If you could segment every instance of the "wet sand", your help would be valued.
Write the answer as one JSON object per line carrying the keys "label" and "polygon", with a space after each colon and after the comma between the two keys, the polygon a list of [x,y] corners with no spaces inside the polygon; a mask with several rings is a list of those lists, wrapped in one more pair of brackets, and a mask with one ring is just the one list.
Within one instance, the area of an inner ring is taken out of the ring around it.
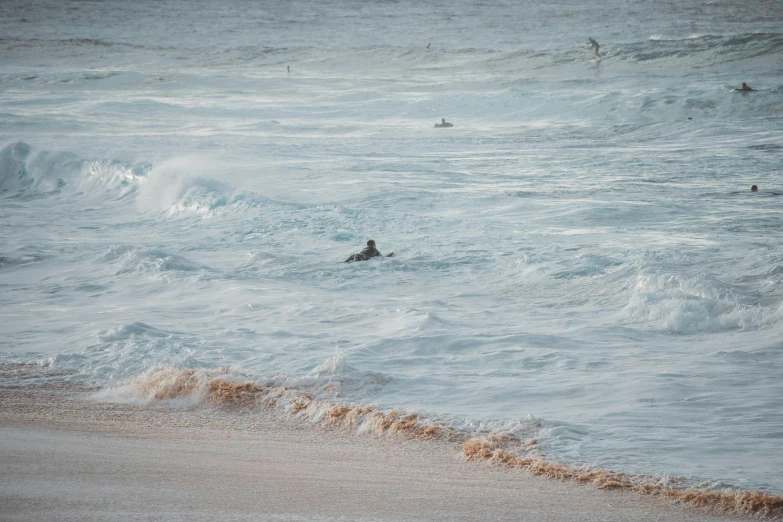
{"label": "wet sand", "polygon": [[643,520],[696,522],[737,520],[651,497],[620,491],[603,491],[464,461],[456,444],[404,442],[317,428],[260,414],[240,411],[227,414],[212,410],[178,410],[97,403],[89,399],[85,389],[0,388],[0,521],[80,520],[448,520],[613,521]]}

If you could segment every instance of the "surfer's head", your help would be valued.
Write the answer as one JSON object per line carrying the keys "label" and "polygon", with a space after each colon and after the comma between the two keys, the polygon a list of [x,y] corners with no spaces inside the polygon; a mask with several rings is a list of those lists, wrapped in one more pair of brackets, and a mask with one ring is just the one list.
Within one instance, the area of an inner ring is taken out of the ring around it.
{"label": "surfer's head", "polygon": [[370,247],[375,247],[375,241],[371,239],[367,241],[367,246]]}
{"label": "surfer's head", "polygon": [[446,123],[445,118],[442,118],[441,122],[444,123]]}
{"label": "surfer's head", "polygon": [[749,86],[744,82],[743,81],[742,86],[743,88],[747,88]]}
{"label": "surfer's head", "polygon": [[753,184],[751,188],[751,192],[757,192],[758,190],[758,189],[757,185]]}

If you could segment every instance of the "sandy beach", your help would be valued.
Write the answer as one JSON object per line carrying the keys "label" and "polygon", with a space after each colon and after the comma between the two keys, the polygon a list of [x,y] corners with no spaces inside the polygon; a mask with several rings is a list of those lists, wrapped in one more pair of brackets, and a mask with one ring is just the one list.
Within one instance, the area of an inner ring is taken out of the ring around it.
{"label": "sandy beach", "polygon": [[63,386],[0,388],[0,518],[5,521],[50,520],[488,520],[613,521],[642,520],[697,522],[737,520],[648,496],[619,491],[604,491],[464,461],[456,444],[392,440],[317,428],[289,419],[271,418],[269,412],[223,412],[213,409],[179,410],[99,403],[90,398],[90,390]]}

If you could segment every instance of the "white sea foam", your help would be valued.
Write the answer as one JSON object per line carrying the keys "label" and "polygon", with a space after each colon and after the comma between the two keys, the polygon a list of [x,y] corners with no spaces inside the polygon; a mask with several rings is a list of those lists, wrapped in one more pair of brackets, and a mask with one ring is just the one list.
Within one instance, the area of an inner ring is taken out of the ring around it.
{"label": "white sea foam", "polygon": [[[166,161],[151,170],[136,199],[136,205],[140,212],[163,211],[170,213],[176,213],[180,211],[189,210],[199,213],[207,212],[215,205],[214,201],[231,188],[209,177],[208,173],[219,168],[219,164],[204,157],[186,157]],[[209,194],[214,194],[211,204],[205,204],[199,200],[199,196],[207,198]]]}
{"label": "white sea foam", "polygon": [[770,306],[760,306],[735,288],[703,274],[693,277],[686,277],[663,274],[640,274],[633,294],[629,303],[620,314],[624,321],[652,324],[671,332],[680,333],[714,332],[723,330],[742,329],[755,330],[772,326],[783,319],[781,303],[774,303]]}

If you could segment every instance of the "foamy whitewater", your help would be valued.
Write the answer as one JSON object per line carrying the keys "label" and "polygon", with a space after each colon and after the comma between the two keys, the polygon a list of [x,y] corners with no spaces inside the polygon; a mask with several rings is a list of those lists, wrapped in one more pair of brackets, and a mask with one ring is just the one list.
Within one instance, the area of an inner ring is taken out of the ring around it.
{"label": "foamy whitewater", "polygon": [[[138,390],[162,369],[204,369],[232,378],[295,387],[325,402],[411,411],[468,433],[514,433],[538,439],[538,449],[552,462],[688,480],[689,484],[783,492],[783,185],[783,4],[776,1],[672,1],[542,2],[390,1],[257,2],[4,0],[0,10],[0,363],[35,363],[49,367],[35,382],[63,379],[102,387],[101,400],[155,402]],[[344,264],[371,237],[391,258]],[[601,43],[600,61],[586,43],[589,36]],[[455,125],[448,130],[433,127],[442,117]],[[178,406],[196,407],[202,396],[195,395]],[[757,92],[732,92],[745,81]]]}

